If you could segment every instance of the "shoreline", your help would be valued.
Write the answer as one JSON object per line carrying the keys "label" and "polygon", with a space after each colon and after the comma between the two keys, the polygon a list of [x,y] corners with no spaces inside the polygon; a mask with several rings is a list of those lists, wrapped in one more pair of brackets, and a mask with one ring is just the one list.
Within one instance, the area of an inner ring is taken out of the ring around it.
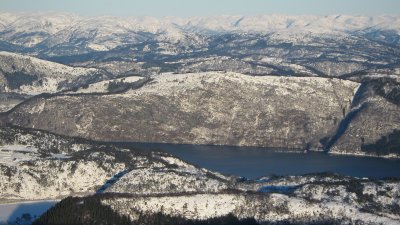
{"label": "shoreline", "polygon": [[3,200],[0,200],[0,207],[1,205],[5,205],[22,204],[30,204],[46,202],[59,202],[64,198],[58,198],[54,199],[50,199],[36,200],[20,200],[22,201],[14,200],[5,200],[3,203]]}
{"label": "shoreline", "polygon": [[400,155],[393,154],[380,156],[379,155],[363,153],[357,152],[359,153],[355,153],[339,152],[328,152],[328,154],[335,155],[351,156],[354,157],[361,157],[378,158],[392,160],[400,160]]}

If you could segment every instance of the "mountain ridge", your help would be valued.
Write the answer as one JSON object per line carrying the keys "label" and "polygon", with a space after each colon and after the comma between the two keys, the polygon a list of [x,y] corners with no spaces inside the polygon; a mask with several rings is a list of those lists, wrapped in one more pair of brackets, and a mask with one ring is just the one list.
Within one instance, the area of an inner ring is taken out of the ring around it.
{"label": "mountain ridge", "polygon": [[[82,17],[65,14],[18,14],[2,13],[0,19],[4,24],[0,29],[0,50],[24,54],[72,66],[96,67],[123,74],[129,72],[142,75],[147,74],[151,75],[166,72],[182,73],[212,71],[229,71],[257,75],[275,75],[340,76],[380,69],[390,71],[398,69],[400,54],[399,16],[358,17],[354,16],[287,16],[277,15],[251,16],[225,16],[189,18],[168,17],[164,18],[142,17],[123,18],[119,17]],[[119,65],[124,69],[118,69]]]}
{"label": "mountain ridge", "polygon": [[[333,35],[338,34],[346,36],[346,33],[373,30],[400,30],[400,16],[350,16],[346,15],[318,16],[312,16],[308,15],[300,16],[276,15],[244,16],[222,16],[182,18],[176,17],[110,17],[106,16],[98,17],[83,17],[71,14],[62,14],[0,13],[0,19],[3,23],[0,39],[27,47],[32,47],[45,42],[50,46],[60,44],[77,35],[84,37],[95,37],[106,42],[102,47],[100,43],[91,43],[91,49],[96,50],[106,50],[116,46],[118,41],[123,43],[122,39],[110,41],[106,37],[112,34],[118,34],[115,38],[125,33],[132,40],[140,40],[140,31],[158,36],[159,41],[165,39],[174,42],[183,41],[186,35],[196,33],[205,35],[230,32],[249,33],[280,33],[289,36],[299,34],[326,34]],[[201,35],[196,38],[201,43]],[[17,38],[13,41],[9,38]],[[31,38],[26,36],[32,34]]]}
{"label": "mountain ridge", "polygon": [[[182,143],[282,147],[303,149],[307,146],[321,149],[320,139],[334,131],[335,125],[341,119],[343,110],[349,111],[349,104],[359,84],[355,82],[328,78],[275,77],[271,76],[257,77],[233,73],[217,73],[184,74],[166,74],[157,76],[138,89],[129,89],[122,93],[107,95],[55,95],[48,98],[37,97],[18,106],[4,116],[9,124],[48,130],[70,136],[83,136],[87,138],[99,140],[115,140]],[[326,110],[319,111],[309,106],[314,104]],[[279,121],[287,121],[284,127]],[[39,119],[46,116],[47,122]],[[84,105],[76,104],[85,101]],[[245,129],[242,124],[248,124]],[[116,119],[121,117],[125,120]]]}

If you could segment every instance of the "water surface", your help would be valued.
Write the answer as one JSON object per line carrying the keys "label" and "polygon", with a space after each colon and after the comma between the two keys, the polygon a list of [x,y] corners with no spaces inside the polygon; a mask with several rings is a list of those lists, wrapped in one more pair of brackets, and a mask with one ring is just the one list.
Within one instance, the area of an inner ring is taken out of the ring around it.
{"label": "water surface", "polygon": [[348,176],[377,178],[390,177],[395,177],[400,178],[400,159],[388,159],[372,157],[365,157],[342,155],[333,155],[320,152],[298,153],[287,153],[277,152],[276,149],[271,149],[251,147],[218,146],[165,144],[153,143],[118,143],[118,145],[128,147],[137,147],[146,150],[157,150],[170,153],[188,162],[208,169],[226,174],[241,176],[253,179],[268,175],[298,175],[310,173],[333,172]]}
{"label": "water surface", "polygon": [[24,214],[29,214],[29,216],[30,220],[26,221],[27,220],[24,220],[25,222],[32,221],[36,218],[37,218],[58,202],[58,200],[45,200],[43,201],[22,202],[16,203],[0,204],[0,225],[3,224],[7,224],[8,222],[12,223],[16,221],[18,218],[22,218]]}

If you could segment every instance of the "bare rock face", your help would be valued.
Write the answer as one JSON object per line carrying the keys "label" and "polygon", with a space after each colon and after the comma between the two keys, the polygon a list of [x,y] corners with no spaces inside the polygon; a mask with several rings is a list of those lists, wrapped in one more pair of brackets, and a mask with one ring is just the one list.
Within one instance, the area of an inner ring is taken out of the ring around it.
{"label": "bare rock face", "polygon": [[71,136],[80,136],[97,140],[155,142],[256,146],[287,148],[323,148],[320,139],[333,135],[342,118],[349,112],[353,97],[359,86],[358,83],[339,79],[307,77],[256,77],[233,73],[200,73],[192,74],[159,75],[142,87],[119,94],[106,95],[55,96],[48,98],[36,98],[17,107],[10,112],[7,119],[9,123],[20,126],[41,129]]}

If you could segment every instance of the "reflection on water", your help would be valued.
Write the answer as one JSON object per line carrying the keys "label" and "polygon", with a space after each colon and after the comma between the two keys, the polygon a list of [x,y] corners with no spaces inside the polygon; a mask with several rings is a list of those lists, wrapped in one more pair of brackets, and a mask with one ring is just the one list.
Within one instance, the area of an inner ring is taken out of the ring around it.
{"label": "reflection on water", "polygon": [[182,145],[150,143],[118,143],[118,145],[128,147],[136,147],[148,150],[156,149],[162,151],[170,153],[183,159],[188,162],[205,168],[223,173],[250,178],[256,178],[268,175],[297,175],[309,173],[332,172],[350,176],[379,178],[388,177],[400,177],[400,159],[390,159],[337,155],[332,155],[320,152],[310,152],[306,154],[300,153],[284,153],[269,149],[264,148],[246,147],[216,146],[192,145]]}

